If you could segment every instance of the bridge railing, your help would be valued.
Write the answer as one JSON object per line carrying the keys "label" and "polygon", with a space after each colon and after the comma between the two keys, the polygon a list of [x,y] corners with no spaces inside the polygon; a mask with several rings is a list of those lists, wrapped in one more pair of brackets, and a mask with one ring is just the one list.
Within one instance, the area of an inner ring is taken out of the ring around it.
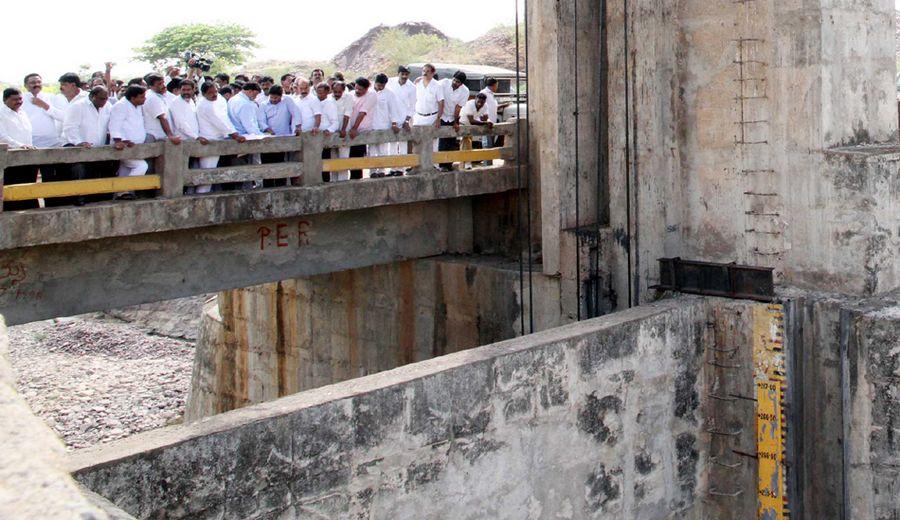
{"label": "bridge railing", "polygon": [[[452,163],[457,166],[467,163],[502,159],[508,161],[515,159],[517,127],[527,121],[498,124],[491,129],[478,126],[461,126],[458,132],[451,127],[417,127],[396,133],[390,130],[368,132],[353,139],[341,139],[338,135],[306,134],[295,137],[272,137],[239,143],[232,140],[214,141],[204,145],[197,141],[188,141],[176,146],[168,141],[138,145],[118,151],[111,146],[88,148],[73,147],[31,150],[9,150],[0,145],[0,202],[107,194],[126,191],[157,190],[157,196],[172,198],[186,196],[184,187],[272,179],[295,179],[304,187],[323,183],[321,172],[382,168],[411,168],[415,171],[429,171],[435,164]],[[138,159],[152,161],[154,173],[135,177],[109,177],[80,180],[4,185],[2,173],[5,168],[32,165],[90,163]],[[323,150],[350,146],[380,144],[394,142],[412,142],[413,154],[340,159],[322,159]],[[289,162],[272,164],[228,166],[206,169],[189,168],[191,158],[198,157],[261,154],[289,152]],[[444,152],[433,152],[433,141],[438,138],[469,137],[476,139],[482,136],[506,136],[502,147]]]}

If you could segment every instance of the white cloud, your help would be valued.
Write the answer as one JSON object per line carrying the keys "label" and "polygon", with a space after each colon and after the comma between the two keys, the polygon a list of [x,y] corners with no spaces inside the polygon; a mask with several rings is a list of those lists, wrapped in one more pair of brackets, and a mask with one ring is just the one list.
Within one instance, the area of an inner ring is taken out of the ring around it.
{"label": "white cloud", "polygon": [[53,80],[65,71],[75,71],[84,63],[99,71],[105,61],[117,62],[116,76],[137,75],[147,71],[147,65],[129,62],[132,50],[156,32],[168,26],[191,22],[228,22],[241,23],[257,33],[260,46],[255,57],[261,59],[326,60],[377,24],[395,24],[407,21],[426,21],[451,36],[465,40],[476,38],[497,24],[513,24],[515,0],[481,2],[452,10],[443,2],[415,0],[340,0],[336,2],[251,2],[232,0],[182,3],[107,3],[98,8],[59,0],[46,0],[26,16],[21,9],[10,11],[20,16],[18,20],[7,20],[0,35],[0,44],[7,50],[0,66],[0,80],[16,83],[28,72],[37,72]]}

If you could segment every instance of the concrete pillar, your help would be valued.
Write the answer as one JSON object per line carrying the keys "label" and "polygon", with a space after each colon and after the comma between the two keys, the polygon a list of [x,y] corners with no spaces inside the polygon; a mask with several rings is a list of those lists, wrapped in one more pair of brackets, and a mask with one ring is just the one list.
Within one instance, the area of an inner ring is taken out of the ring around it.
{"label": "concrete pillar", "polygon": [[[347,271],[224,292],[205,310],[197,346],[191,392],[185,415],[188,421],[276,398],[519,336],[520,330],[520,301],[518,264],[497,258],[443,257]],[[536,330],[543,330],[560,325],[558,281],[538,274],[534,277]]]}
{"label": "concrete pillar", "polygon": [[[562,276],[561,304],[565,318],[570,321],[577,317],[576,296],[588,265],[585,260],[581,275],[576,272],[578,253],[584,245],[579,246],[574,231],[578,226],[594,230],[606,220],[607,181],[601,168],[598,140],[602,109],[599,65],[601,58],[600,34],[601,30],[600,13],[597,2],[562,0],[555,2],[528,2],[529,26],[529,114],[531,126],[530,156],[534,189],[539,185],[543,273],[552,276]],[[576,133],[578,153],[576,157]]]}

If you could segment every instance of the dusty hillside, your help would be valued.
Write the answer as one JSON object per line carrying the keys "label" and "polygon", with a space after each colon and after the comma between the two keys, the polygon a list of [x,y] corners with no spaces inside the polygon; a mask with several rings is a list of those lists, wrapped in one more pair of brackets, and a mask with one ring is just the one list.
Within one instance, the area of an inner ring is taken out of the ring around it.
{"label": "dusty hillside", "polygon": [[[329,62],[281,61],[255,62],[246,64],[241,70],[253,74],[265,74],[277,77],[286,72],[298,72],[306,76],[313,68],[320,67],[329,72],[339,70],[351,74],[371,74],[382,71],[393,72],[398,57],[382,55],[376,48],[376,41],[385,31],[400,30],[411,36],[420,35],[432,36],[442,42],[441,46],[430,51],[421,60],[440,62],[456,62],[496,66],[514,70],[516,64],[515,47],[515,32],[512,26],[497,27],[477,39],[467,42],[451,38],[430,24],[423,22],[408,22],[394,26],[380,25],[371,29],[340,52]],[[524,37],[520,43],[520,52],[524,52]],[[521,64],[524,68],[524,54]]]}
{"label": "dusty hillside", "polygon": [[411,36],[420,34],[433,35],[446,42],[452,41],[445,34],[430,24],[423,22],[407,22],[394,26],[380,25],[371,29],[363,36],[352,43],[334,57],[332,61],[339,70],[362,71],[372,71],[382,69],[389,65],[390,60],[375,51],[375,40],[385,31],[391,29],[399,29]]}

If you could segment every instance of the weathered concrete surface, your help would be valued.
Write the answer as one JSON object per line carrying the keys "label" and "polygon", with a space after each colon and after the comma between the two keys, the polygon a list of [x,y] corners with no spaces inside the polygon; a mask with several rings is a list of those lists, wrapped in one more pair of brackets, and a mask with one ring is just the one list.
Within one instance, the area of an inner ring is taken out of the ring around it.
{"label": "weathered concrete surface", "polygon": [[708,308],[702,299],[688,298],[661,303],[495,345],[459,353],[224,414],[189,425],[169,428],[71,456],[69,465],[78,480],[137,517],[257,518],[553,518],[700,518],[706,484],[700,476],[708,461],[699,435],[703,336]]}
{"label": "weathered concrete surface", "polygon": [[671,201],[684,212],[680,226],[682,248],[665,254],[776,267],[782,283],[814,290],[866,295],[888,292],[898,286],[898,189],[900,166],[895,158],[887,158],[882,150],[865,147],[856,150],[869,157],[851,160],[852,151],[829,152],[830,148],[896,141],[897,126],[895,93],[894,6],[885,1],[869,2],[817,0],[803,3],[766,0],[740,3],[697,1],[682,2],[675,13],[680,25],[679,43],[673,57],[678,59],[675,111],[666,115],[679,131],[678,150],[685,187],[684,199]]}
{"label": "weathered concrete surface", "polygon": [[844,423],[844,479],[844,507],[846,518],[857,519],[893,520],[900,517],[900,292],[893,296],[864,304],[860,308],[844,311],[841,316]]}
{"label": "weathered concrete surface", "polygon": [[263,221],[90,241],[75,245],[57,244],[0,252],[0,312],[12,324],[208,293],[280,280],[450,253],[472,251],[472,225],[470,200],[463,198],[313,215],[276,221]]}
{"label": "weathered concrete surface", "polygon": [[7,360],[8,342],[5,326],[0,316],[0,418],[0,513],[0,518],[21,518],[36,519],[41,518],[91,520],[101,520],[109,517],[80,493],[79,488],[64,468],[63,456],[65,449],[58,437],[38,418],[32,413],[24,399],[16,391],[15,376]]}
{"label": "weathered concrete surface", "polygon": [[796,204],[797,211],[791,223],[789,238],[793,246],[782,267],[785,277],[794,284],[811,290],[834,291],[867,296],[888,292],[900,286],[900,147],[895,145],[841,148],[825,152],[823,167],[812,175],[797,175],[787,196]]}
{"label": "weathered concrete surface", "polygon": [[[187,403],[186,420],[191,421],[244,406],[268,401],[303,391],[519,336],[522,328],[520,305],[524,305],[526,331],[530,329],[527,284],[524,300],[520,290],[518,265],[498,257],[445,256],[284,281],[219,293],[218,302],[206,307],[195,357],[191,395]],[[560,326],[559,281],[534,272],[535,329],[539,331]]]}

